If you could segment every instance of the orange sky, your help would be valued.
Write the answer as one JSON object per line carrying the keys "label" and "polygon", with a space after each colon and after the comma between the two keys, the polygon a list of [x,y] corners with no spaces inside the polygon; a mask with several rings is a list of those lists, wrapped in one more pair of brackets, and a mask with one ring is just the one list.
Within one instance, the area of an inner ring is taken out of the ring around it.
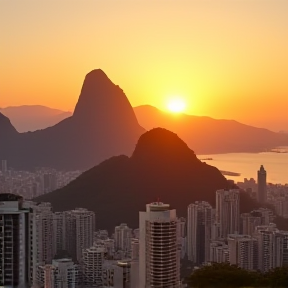
{"label": "orange sky", "polygon": [[0,30],[1,34],[0,57],[0,107],[27,104],[40,104],[71,111],[77,100],[85,74],[95,68],[102,68],[112,81],[123,89],[133,106],[150,104],[165,110],[168,98],[177,95],[185,100],[188,106],[186,113],[197,115],[206,115],[216,118],[235,119],[248,124],[266,127],[276,130],[288,129],[288,0],[161,0],[41,0],[0,0]]}

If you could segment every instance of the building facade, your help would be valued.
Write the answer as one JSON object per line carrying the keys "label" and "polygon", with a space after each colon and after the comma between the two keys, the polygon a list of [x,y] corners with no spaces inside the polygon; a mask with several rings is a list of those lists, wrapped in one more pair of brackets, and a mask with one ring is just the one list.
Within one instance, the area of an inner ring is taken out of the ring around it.
{"label": "building facade", "polygon": [[0,194],[0,287],[25,287],[32,284],[33,274],[33,241],[33,237],[35,237],[35,232],[30,224],[30,210],[23,207],[23,199],[19,196],[11,194]]}
{"label": "building facade", "polygon": [[176,288],[180,287],[180,263],[177,236],[177,221],[176,210],[171,210],[169,205],[159,202],[155,202],[150,204],[146,205],[146,212],[140,212],[140,224],[139,229],[140,235],[139,243],[140,247],[139,260],[139,288],[164,287]]}
{"label": "building facade", "polygon": [[259,170],[258,171],[258,175],[257,173],[258,178],[257,185],[258,183],[257,199],[259,203],[263,204],[267,202],[267,175],[266,170],[265,170],[263,165],[262,164]]}
{"label": "building facade", "polygon": [[202,201],[198,201],[188,206],[187,227],[187,249],[188,259],[197,265],[201,265],[210,259],[210,247],[211,233],[213,218],[213,211],[212,207],[208,202]]}
{"label": "building facade", "polygon": [[227,238],[228,234],[236,234],[240,232],[240,226],[239,228],[240,220],[240,212],[239,208],[240,200],[239,189],[233,189],[228,191],[224,190],[216,190],[216,223],[219,223],[220,227],[220,238]]}

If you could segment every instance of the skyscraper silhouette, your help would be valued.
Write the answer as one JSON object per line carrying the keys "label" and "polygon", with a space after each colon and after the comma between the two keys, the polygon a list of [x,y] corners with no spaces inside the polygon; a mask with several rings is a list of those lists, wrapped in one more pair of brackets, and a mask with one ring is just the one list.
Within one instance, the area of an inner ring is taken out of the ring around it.
{"label": "skyscraper silhouette", "polygon": [[267,199],[267,181],[266,183],[267,175],[266,170],[265,170],[263,165],[262,164],[260,168],[258,171],[258,179],[257,183],[258,185],[257,198],[258,202],[262,204],[266,203]]}

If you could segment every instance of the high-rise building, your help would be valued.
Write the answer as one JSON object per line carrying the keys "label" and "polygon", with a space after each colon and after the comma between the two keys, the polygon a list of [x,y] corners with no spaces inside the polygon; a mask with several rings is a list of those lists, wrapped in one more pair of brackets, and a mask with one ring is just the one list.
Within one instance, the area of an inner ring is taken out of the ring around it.
{"label": "high-rise building", "polygon": [[224,263],[224,262],[228,263],[229,261],[229,250],[228,245],[224,242],[226,241],[216,240],[215,241],[211,241],[210,246],[210,262],[220,263]]}
{"label": "high-rise building", "polygon": [[240,268],[248,270],[255,270],[255,272],[258,268],[258,244],[257,239],[254,238],[249,235],[233,234],[229,234],[228,237],[229,259],[230,264],[239,266]]}
{"label": "high-rise building", "polygon": [[283,266],[283,258],[287,251],[284,246],[287,241],[285,243],[285,237],[286,239],[285,233],[280,232],[277,228],[275,224],[271,224],[268,226],[257,226],[254,236],[258,241],[258,269],[262,271],[262,272],[266,272],[277,267]]}
{"label": "high-rise building", "polygon": [[53,191],[57,189],[57,177],[55,173],[45,173],[47,174],[43,174],[43,181],[44,189],[44,193],[48,193]]}
{"label": "high-rise building", "polygon": [[131,259],[134,260],[139,260],[139,239],[134,238],[133,240],[132,238],[131,245]]}
{"label": "high-rise building", "polygon": [[35,285],[39,287],[50,288],[75,288],[80,287],[80,266],[73,263],[72,259],[66,258],[62,259],[56,259],[52,261],[52,264],[48,264],[41,266],[39,266],[37,276],[37,285]]}
{"label": "high-rise building", "polygon": [[7,160],[2,160],[1,163],[2,164],[1,167],[2,173],[6,173],[8,170]]}
{"label": "high-rise building", "polygon": [[227,238],[228,234],[235,234],[239,233],[239,219],[240,215],[239,211],[240,197],[238,189],[232,189],[228,191],[224,190],[216,190],[216,223],[219,223],[220,227],[220,238]]}
{"label": "high-rise building", "polygon": [[202,201],[198,201],[188,206],[187,227],[187,245],[188,259],[193,262],[197,265],[201,265],[206,261],[208,262],[210,258],[210,246],[213,211],[212,206],[208,202]]}
{"label": "high-rise building", "polygon": [[53,214],[53,235],[54,239],[53,241],[55,254],[56,254],[61,251],[66,250],[66,220],[65,216],[66,214],[62,212],[56,212],[54,213]]}
{"label": "high-rise building", "polygon": [[55,255],[55,252],[53,243],[54,239],[53,234],[53,218],[52,207],[50,203],[41,203],[37,204],[33,205],[33,211],[36,217],[37,244],[37,264],[40,265],[51,264],[52,260]]}
{"label": "high-rise building", "polygon": [[267,202],[267,181],[266,183],[267,175],[266,170],[265,170],[263,165],[262,164],[260,168],[258,171],[258,178],[257,185],[258,183],[257,199],[259,203],[263,204]]}
{"label": "high-rise building", "polygon": [[78,209],[62,212],[65,214],[66,242],[66,249],[75,261],[81,262],[82,256],[82,250],[89,248],[93,245],[93,239],[95,228],[95,213],[86,209],[82,208],[76,208]]}
{"label": "high-rise building", "polygon": [[256,227],[262,225],[261,221],[261,217],[256,216],[252,216],[251,213],[242,213],[240,216],[240,228],[241,234],[245,235],[249,235],[252,236],[255,232]]}
{"label": "high-rise building", "polygon": [[101,245],[96,245],[89,248],[83,250],[83,256],[82,260],[83,266],[83,276],[84,284],[88,287],[96,286],[98,287],[102,287],[103,285],[103,269],[104,259],[106,251],[105,247]]}
{"label": "high-rise building", "polygon": [[[116,265],[114,265],[114,279],[113,287],[116,288],[130,288],[131,286],[131,262],[129,261],[118,261]],[[134,287],[132,288],[138,288],[136,287],[132,286]]]}
{"label": "high-rise building", "polygon": [[115,229],[114,240],[115,238],[115,249],[116,251],[120,250],[125,252],[128,253],[131,249],[132,230],[132,229],[127,226],[128,225],[123,223],[119,226],[116,226]]}
{"label": "high-rise building", "polygon": [[283,261],[282,265],[287,267],[288,265],[288,231],[280,231],[280,232],[283,236]]}
{"label": "high-rise building", "polygon": [[29,284],[32,284],[33,264],[33,239],[35,236],[35,232],[31,224],[30,215],[30,210],[23,207],[23,200],[21,196],[10,194],[0,194],[0,287],[25,287]]}
{"label": "high-rise building", "polygon": [[182,217],[178,219],[177,228],[177,235],[179,248],[180,258],[183,259],[187,253],[187,247],[186,226],[186,219]]}
{"label": "high-rise building", "polygon": [[140,235],[139,243],[140,247],[139,260],[139,288],[164,287],[176,288],[180,287],[180,261],[177,238],[177,218],[175,209],[171,210],[170,205],[159,202],[155,202],[146,205],[146,212],[140,212],[139,229]]}

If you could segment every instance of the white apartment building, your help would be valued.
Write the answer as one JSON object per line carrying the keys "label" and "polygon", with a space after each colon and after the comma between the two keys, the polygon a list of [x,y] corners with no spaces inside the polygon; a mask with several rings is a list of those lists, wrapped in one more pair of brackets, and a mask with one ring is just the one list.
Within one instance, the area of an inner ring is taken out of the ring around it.
{"label": "white apartment building", "polygon": [[48,264],[41,266],[40,265],[38,269],[37,280],[37,286],[45,288],[75,288],[80,287],[80,277],[79,266],[75,264],[72,259],[66,258],[54,260],[53,259],[52,264]]}
{"label": "white apartment building", "polygon": [[228,234],[236,234],[240,232],[240,226],[239,228],[240,220],[239,222],[240,212],[239,208],[240,200],[239,189],[233,189],[228,191],[224,190],[216,190],[216,223],[220,223],[220,238],[227,238]]}
{"label": "white apartment building", "polygon": [[119,226],[117,226],[116,225],[114,234],[115,244],[115,250],[118,251],[120,250],[126,253],[127,254],[131,249],[132,230],[132,229],[127,226],[127,224],[123,223]]}
{"label": "white apartment building", "polygon": [[210,262],[220,263],[229,262],[229,248],[227,244],[223,241],[219,240],[214,240],[216,241],[211,241],[210,246]]}
{"label": "white apartment building", "polygon": [[83,256],[82,260],[83,266],[83,283],[88,287],[96,286],[99,287],[103,286],[104,282],[103,277],[103,266],[105,258],[106,248],[102,245],[97,245],[83,250]]}
{"label": "white apartment building", "polygon": [[53,234],[54,238],[53,243],[53,249],[55,252],[55,254],[63,250],[66,250],[66,220],[65,215],[67,214],[60,212],[57,212],[53,213]]}
{"label": "white apartment building", "polygon": [[52,260],[55,255],[54,244],[53,246],[54,239],[53,234],[54,236],[53,225],[53,218],[52,207],[50,203],[42,203],[38,204],[34,203],[33,210],[36,216],[37,243],[37,265],[51,264]]}
{"label": "white apartment building", "polygon": [[255,232],[256,227],[262,225],[261,221],[261,217],[256,217],[251,215],[251,213],[242,213],[240,216],[240,228],[241,234],[245,235],[249,235],[252,236]]}
{"label": "white apartment building", "polygon": [[188,206],[187,227],[187,249],[188,259],[193,262],[197,265],[202,265],[205,261],[209,261],[210,257],[210,249],[211,231],[213,219],[213,211],[212,207],[208,202],[202,201],[196,201],[196,202]]}
{"label": "white apartment building", "polygon": [[93,239],[95,228],[95,213],[86,209],[82,208],[77,208],[74,210],[62,212],[65,214],[65,220],[66,248],[69,253],[73,258],[79,262],[81,262],[82,258],[82,250],[91,247],[93,244]]}
{"label": "white apartment building", "polygon": [[262,272],[266,272],[274,268],[283,266],[283,257],[287,252],[287,247],[283,247],[287,241],[285,233],[281,232],[276,228],[275,224],[272,224],[268,226],[257,226],[254,236],[258,241],[258,267]]}
{"label": "white apartment building", "polygon": [[230,264],[234,264],[237,265],[242,268],[248,270],[255,270],[255,272],[258,268],[258,243],[257,239],[254,238],[249,235],[231,234],[228,237],[229,259]]}
{"label": "white apartment building", "polygon": [[169,288],[176,288],[180,287],[180,263],[177,239],[177,221],[176,210],[171,210],[170,205],[159,202],[155,202],[146,205],[146,212],[140,212],[139,229],[140,235],[139,244],[140,248],[139,259],[139,284],[138,288],[162,287]]}

